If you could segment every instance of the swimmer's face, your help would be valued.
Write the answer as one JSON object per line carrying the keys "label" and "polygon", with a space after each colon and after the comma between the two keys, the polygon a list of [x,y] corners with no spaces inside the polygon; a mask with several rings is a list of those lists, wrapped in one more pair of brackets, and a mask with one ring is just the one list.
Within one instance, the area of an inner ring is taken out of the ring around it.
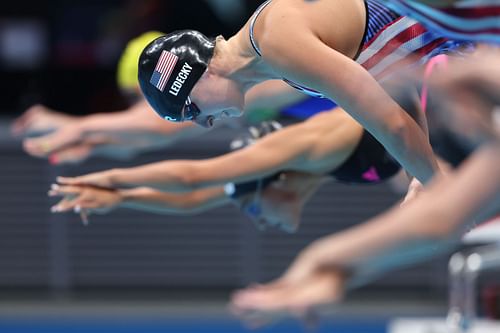
{"label": "swimmer's face", "polygon": [[204,127],[212,127],[215,121],[228,118],[241,116],[243,112],[244,100],[244,95],[237,85],[233,81],[212,75],[206,72],[197,83],[191,92],[190,97],[191,101],[196,105],[201,113],[192,121]]}

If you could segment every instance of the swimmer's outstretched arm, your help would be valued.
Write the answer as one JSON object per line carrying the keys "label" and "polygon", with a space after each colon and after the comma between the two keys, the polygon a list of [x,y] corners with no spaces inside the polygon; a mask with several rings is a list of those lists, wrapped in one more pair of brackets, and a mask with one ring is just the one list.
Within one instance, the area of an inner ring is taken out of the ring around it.
{"label": "swimmer's outstretched arm", "polygon": [[127,169],[115,169],[74,178],[61,178],[57,181],[63,184],[83,184],[113,188],[127,186],[146,186],[166,191],[191,191],[200,188],[232,182],[239,183],[260,178],[284,170],[308,171],[322,173],[332,170],[346,160],[359,141],[362,135],[362,129],[351,117],[339,111],[322,113],[302,123],[290,126],[279,131],[270,134],[248,147],[219,157],[203,160],[185,160],[165,161]]}
{"label": "swimmer's outstretched arm", "polygon": [[[188,123],[176,124],[164,121],[152,112],[146,101],[140,101],[130,108],[119,112],[98,114],[86,116],[61,127],[54,132],[40,137],[24,140],[24,148],[30,155],[38,157],[50,157],[59,163],[76,161],[84,159],[93,153],[108,155],[113,155],[111,150],[108,154],[105,150],[106,147],[110,148],[123,146],[122,150],[133,153],[145,148],[152,148],[160,146],[166,146],[183,138],[200,134],[206,131]],[[81,154],[82,150],[88,151],[88,154]]]}
{"label": "swimmer's outstretched arm", "polygon": [[[365,69],[354,61],[326,45],[310,28],[310,22],[301,14],[294,12],[284,14],[280,11],[273,16],[267,18],[268,22],[273,22],[273,26],[264,32],[259,41],[264,60],[269,63],[277,74],[290,80],[318,91],[335,101],[342,107],[383,144],[389,153],[395,157],[405,170],[424,183],[428,182],[439,169],[429,142],[426,136],[416,123],[381,87]],[[294,27],[292,35],[290,32],[290,27]]]}
{"label": "swimmer's outstretched arm", "polygon": [[458,242],[461,236],[473,219],[481,220],[491,214],[497,213],[500,206],[500,174],[497,169],[500,162],[500,148],[498,144],[483,148],[450,177],[435,180],[427,192],[404,207],[397,207],[382,215],[354,228],[317,240],[300,253],[295,261],[281,278],[271,284],[247,289],[235,294],[232,301],[234,311],[244,317],[251,313],[254,318],[256,313],[268,314],[274,312],[303,310],[316,306],[337,301],[341,298],[346,288],[357,286],[391,269],[423,260],[443,252]]}
{"label": "swimmer's outstretched arm", "polygon": [[[203,128],[195,125],[190,122],[178,123],[167,122],[156,115],[143,99],[124,111],[96,114],[76,118],[52,111],[40,106],[29,111],[15,122],[13,126],[13,132],[19,133],[41,125],[48,126],[43,121],[43,113],[51,113],[60,118],[66,119],[63,125],[56,127],[54,132],[35,138],[25,139],[24,148],[26,152],[35,157],[48,157],[52,163],[58,164],[83,161],[91,156],[102,156],[120,158],[129,158],[145,150],[149,150],[168,146],[182,139],[199,135],[207,131]],[[262,83],[249,90],[245,96],[246,111],[250,112],[263,108],[276,110],[304,99],[304,95],[280,81],[273,80]],[[37,114],[42,115],[37,118]]]}
{"label": "swimmer's outstretched arm", "polygon": [[[348,268],[354,274],[352,283],[363,282],[364,276],[372,278],[394,267],[411,264],[442,252],[457,243],[474,220],[481,221],[497,213],[500,206],[500,174],[497,167],[500,162],[500,146],[483,148],[457,171],[449,177],[437,180],[421,197],[401,208],[395,208],[373,220],[347,231],[319,240],[307,250],[304,254],[319,265],[334,265]],[[357,282],[356,277],[362,278]]]}
{"label": "swimmer's outstretched arm", "polygon": [[60,186],[54,185],[49,192],[49,196],[61,196],[65,197],[59,203],[52,207],[53,213],[60,213],[74,210],[77,208],[81,210],[85,210],[89,213],[107,213],[117,208],[127,208],[136,210],[162,214],[189,215],[199,213],[229,203],[230,199],[226,196],[223,187],[216,187],[204,189],[188,193],[167,193],[144,187],[128,189],[109,189],[97,188],[89,186]]}

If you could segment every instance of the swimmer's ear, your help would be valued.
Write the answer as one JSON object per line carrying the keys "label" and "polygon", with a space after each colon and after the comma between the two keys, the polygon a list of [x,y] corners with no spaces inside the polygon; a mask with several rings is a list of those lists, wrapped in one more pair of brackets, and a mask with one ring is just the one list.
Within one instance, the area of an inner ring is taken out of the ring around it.
{"label": "swimmer's ear", "polygon": [[[215,57],[219,54],[221,45],[222,44],[226,42],[226,40],[222,35],[218,35],[215,39],[215,45],[213,57]],[[209,67],[210,69],[210,66]]]}

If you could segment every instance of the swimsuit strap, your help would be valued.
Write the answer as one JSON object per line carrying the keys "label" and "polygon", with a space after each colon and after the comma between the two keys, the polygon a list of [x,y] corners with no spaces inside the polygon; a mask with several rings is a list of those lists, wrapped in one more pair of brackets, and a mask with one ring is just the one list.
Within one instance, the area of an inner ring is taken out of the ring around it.
{"label": "swimsuit strap", "polygon": [[257,54],[262,57],[262,54],[255,40],[254,35],[254,29],[255,23],[258,17],[263,10],[271,1],[272,0],[268,0],[261,4],[255,12],[250,22],[249,33],[250,41]]}

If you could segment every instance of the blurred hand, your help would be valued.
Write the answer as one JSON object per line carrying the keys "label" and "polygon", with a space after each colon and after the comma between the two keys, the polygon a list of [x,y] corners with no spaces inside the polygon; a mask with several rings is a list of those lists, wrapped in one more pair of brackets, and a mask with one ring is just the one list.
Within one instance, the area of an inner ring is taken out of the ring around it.
{"label": "blurred hand", "polygon": [[284,277],[274,282],[264,285],[251,286],[243,290],[238,291],[232,295],[230,307],[232,312],[239,317],[249,326],[255,328],[266,325],[285,315],[291,315],[300,319],[305,320],[307,324],[314,324],[315,315],[315,311],[321,306],[334,303],[340,300],[344,292],[344,275],[340,271],[333,269],[322,268],[310,271],[297,280]]}
{"label": "blurred hand", "polygon": [[282,277],[268,284],[248,287],[233,294],[230,306],[232,312],[252,327],[257,327],[265,325],[285,314],[308,320],[318,307],[337,302],[341,299],[344,293],[346,278],[345,272],[337,267],[327,267],[321,264],[317,257],[316,250],[317,243],[313,243],[301,252]]}
{"label": "blurred hand", "polygon": [[152,130],[117,132],[106,130],[85,131],[77,124],[70,124],[52,133],[39,138],[27,139],[24,142],[24,150],[33,157],[48,158],[52,164],[79,163],[93,156],[101,156],[109,158],[122,159],[128,159],[133,157],[144,150],[149,150],[167,145],[170,139],[169,136]]}
{"label": "blurred hand", "polygon": [[83,138],[83,132],[78,124],[69,124],[59,129],[54,132],[40,137],[25,139],[23,143],[24,149],[27,153],[35,157],[47,157],[64,148],[80,144]]}
{"label": "blurred hand", "polygon": [[54,184],[48,194],[52,197],[62,196],[63,198],[60,202],[52,207],[51,211],[55,213],[60,213],[70,211],[80,212],[85,211],[87,216],[93,213],[97,213],[102,214],[107,213],[117,207],[122,201],[122,197],[118,190],[97,188],[88,186],[62,186]]}
{"label": "blurred hand", "polygon": [[77,121],[78,117],[67,115],[48,108],[43,105],[38,104],[29,108],[19,117],[15,120],[11,126],[11,133],[16,136],[20,136],[35,135],[48,132]]}

